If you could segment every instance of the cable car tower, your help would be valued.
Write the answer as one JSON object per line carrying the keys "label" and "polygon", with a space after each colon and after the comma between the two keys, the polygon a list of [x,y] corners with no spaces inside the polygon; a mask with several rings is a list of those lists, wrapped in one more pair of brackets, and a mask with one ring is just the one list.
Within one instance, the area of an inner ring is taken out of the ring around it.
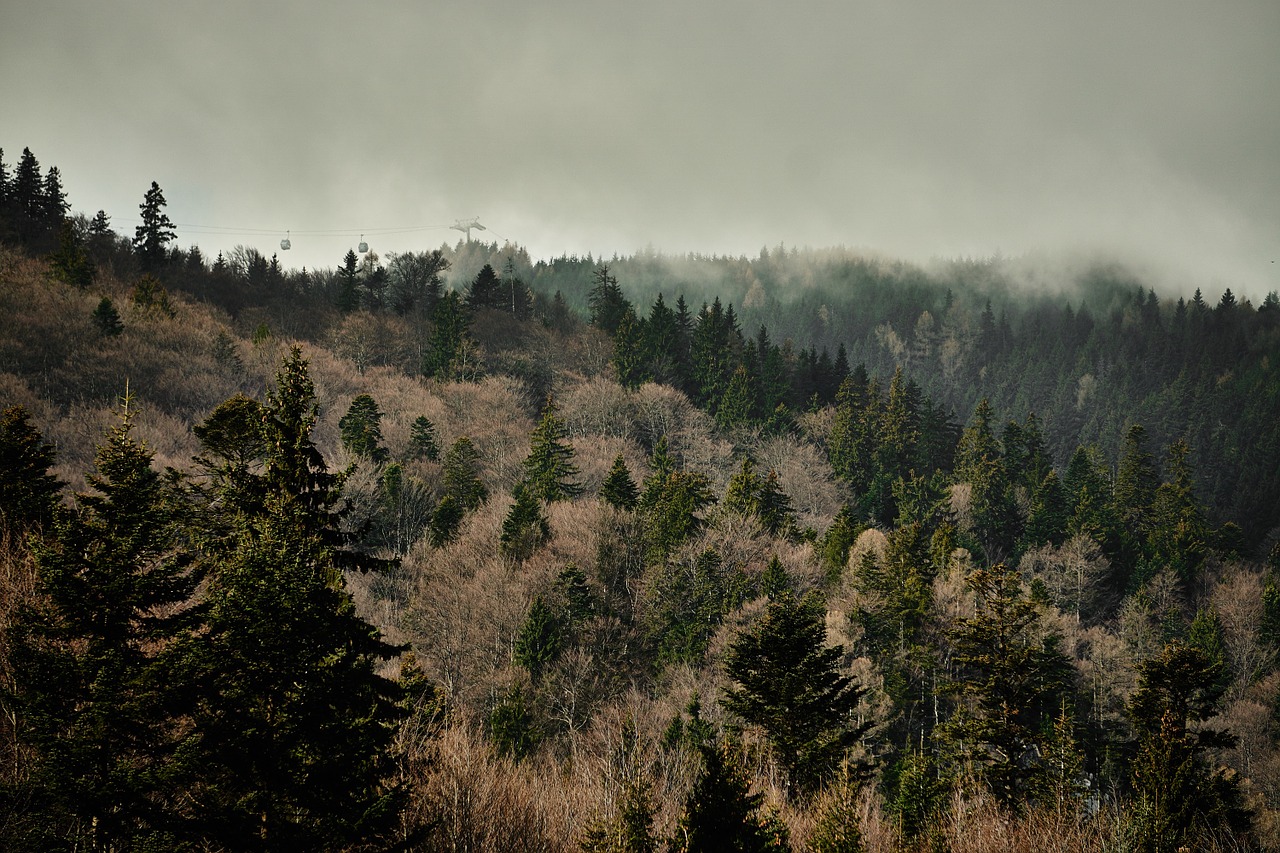
{"label": "cable car tower", "polygon": [[470,243],[470,233],[472,229],[483,231],[487,230],[486,227],[479,223],[478,216],[473,218],[464,220],[460,219],[452,226],[449,227],[453,230],[457,230],[463,232],[466,236],[466,241]]}

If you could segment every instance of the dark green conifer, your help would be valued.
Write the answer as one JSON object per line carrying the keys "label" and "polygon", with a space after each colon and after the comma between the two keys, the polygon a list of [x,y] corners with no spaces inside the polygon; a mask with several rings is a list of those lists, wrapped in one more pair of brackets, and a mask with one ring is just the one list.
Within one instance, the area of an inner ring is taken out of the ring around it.
{"label": "dark green conifer", "polygon": [[524,474],[527,487],[534,497],[546,503],[578,497],[583,491],[582,485],[575,480],[580,471],[573,463],[573,447],[565,441],[567,434],[563,421],[558,416],[558,411],[553,398],[549,395],[544,406],[541,418],[531,437],[530,452],[524,463]]}
{"label": "dark green conifer", "polygon": [[164,665],[177,636],[192,625],[198,610],[185,607],[199,580],[189,553],[181,549],[174,502],[159,474],[151,468],[152,454],[132,437],[132,415],[127,402],[119,423],[99,447],[89,483],[94,492],[77,496],[75,510],[62,515],[45,537],[32,541],[40,598],[11,628],[17,709],[26,743],[35,754],[24,788],[38,823],[29,827],[31,849],[129,849],[169,844],[163,814],[181,805],[166,787],[169,757],[183,727],[169,710],[170,693],[182,690],[181,675]]}
{"label": "dark green conifer", "polygon": [[443,462],[443,486],[444,496],[452,499],[462,512],[473,511],[488,499],[488,491],[479,477],[480,455],[468,436],[460,436],[446,453]]}
{"label": "dark green conifer", "polygon": [[829,777],[870,726],[860,721],[854,711],[865,690],[838,669],[844,647],[826,645],[825,612],[814,602],[781,595],[771,599],[763,619],[733,643],[726,659],[725,672],[737,686],[725,691],[724,706],[750,724],[761,726],[790,782],[800,792],[813,791]]}
{"label": "dark green conifer", "polygon": [[389,452],[382,446],[381,421],[382,415],[375,400],[369,394],[360,394],[353,399],[347,411],[339,421],[340,436],[342,444],[351,454],[364,457],[376,463],[382,463],[389,459]]}
{"label": "dark green conifer", "polygon": [[566,627],[562,618],[539,596],[533,602],[515,641],[513,657],[516,663],[526,669],[535,683],[539,680],[545,668],[556,660],[564,648]]}
{"label": "dark green conifer", "polygon": [[620,453],[616,458],[601,487],[600,497],[615,508],[622,510],[632,510],[636,508],[638,500],[638,493],[636,485],[630,474],[623,457]]}
{"label": "dark green conifer", "polygon": [[672,848],[675,853],[712,853],[716,851],[734,851],[738,853],[785,853],[790,849],[785,825],[763,807],[763,794],[750,794],[750,782],[739,761],[729,748],[715,743],[708,743],[700,748],[702,768],[685,802]]}
{"label": "dark green conifer", "polygon": [[403,711],[398,684],[379,675],[376,668],[399,651],[358,615],[344,582],[343,568],[372,570],[379,562],[350,551],[351,535],[343,531],[342,476],[330,473],[310,437],[318,415],[314,388],[297,347],[283,363],[263,412],[264,468],[222,484],[218,511],[226,516],[219,533],[208,545],[213,566],[207,593],[208,616],[205,629],[184,642],[178,665],[195,676],[198,687],[188,696],[191,731],[181,751],[187,769],[185,799],[191,813],[182,833],[194,844],[235,849],[334,849],[389,839],[399,828],[403,791],[392,781],[396,771],[390,747]]}
{"label": "dark green conifer", "polygon": [[111,299],[104,296],[92,314],[92,318],[100,333],[106,336],[117,336],[124,330],[124,325]]}
{"label": "dark green conifer", "polygon": [[424,414],[415,419],[410,429],[409,456],[414,459],[426,459],[435,462],[439,457],[439,447],[435,427]]}
{"label": "dark green conifer", "polygon": [[480,308],[498,308],[503,307],[507,300],[504,299],[503,289],[496,272],[491,265],[486,263],[471,283],[466,300],[467,307],[473,310]]}
{"label": "dark green conifer", "polygon": [[167,259],[167,245],[176,238],[173,223],[164,211],[166,204],[163,192],[154,180],[140,205],[141,223],[136,227],[133,245],[143,271],[153,271],[159,269]]}
{"label": "dark green conifer", "polygon": [[0,534],[20,538],[29,530],[45,525],[52,519],[60,483],[48,472],[55,462],[55,449],[44,442],[40,432],[31,424],[28,412],[20,405],[0,411]]}
{"label": "dark green conifer", "polygon": [[524,482],[516,484],[513,494],[514,501],[503,523],[500,539],[500,551],[504,557],[517,563],[529,558],[538,547],[550,537],[551,531],[541,503]]}

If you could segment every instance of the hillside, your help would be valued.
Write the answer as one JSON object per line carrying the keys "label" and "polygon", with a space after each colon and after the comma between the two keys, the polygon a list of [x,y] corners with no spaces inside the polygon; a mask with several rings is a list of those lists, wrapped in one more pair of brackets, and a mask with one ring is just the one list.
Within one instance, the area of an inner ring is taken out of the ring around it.
{"label": "hillside", "polygon": [[[756,259],[531,260],[514,249],[473,244],[301,273],[251,251],[213,261],[172,247],[152,258],[112,233],[70,223],[59,241],[11,219],[0,257],[0,458],[3,558],[0,836],[18,849],[99,843],[95,820],[107,814],[121,844],[236,849],[245,842],[355,850],[371,838],[411,840],[419,849],[592,850],[698,849],[707,833],[741,833],[744,849],[1094,850],[1126,842],[1136,849],[1269,849],[1279,844],[1280,556],[1280,435],[1275,428],[1279,304],[1164,298],[1116,270],[1089,273],[1055,296],[1024,296],[1001,261],[918,269],[836,253],[769,252]],[[142,639],[114,640],[75,608],[112,607],[117,585],[90,583],[109,568],[117,580],[170,572],[176,597],[129,614],[130,625],[187,613]],[[282,747],[278,775],[245,773],[221,700]],[[120,648],[139,674],[108,695],[91,676]],[[122,707],[148,721],[144,745],[104,740]],[[111,511],[150,534],[119,537],[126,557],[76,560],[116,537]],[[129,515],[118,459],[153,499],[144,518]],[[340,825],[306,782],[341,802],[344,789],[368,810]],[[368,697],[369,711],[313,700],[307,690]],[[288,697],[290,713],[272,717],[249,685]],[[313,623],[352,633],[341,648],[309,635]],[[292,637],[306,638],[295,665],[279,658]],[[58,691],[32,673],[75,672]]]}

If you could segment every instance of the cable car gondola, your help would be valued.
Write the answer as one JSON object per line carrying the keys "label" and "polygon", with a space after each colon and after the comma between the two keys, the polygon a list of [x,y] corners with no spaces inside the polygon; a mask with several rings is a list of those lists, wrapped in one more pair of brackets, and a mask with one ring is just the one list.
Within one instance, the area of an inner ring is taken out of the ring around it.
{"label": "cable car gondola", "polygon": [[280,241],[280,246],[281,250],[289,250],[291,247],[291,241],[289,237],[289,231],[286,232],[286,237]]}

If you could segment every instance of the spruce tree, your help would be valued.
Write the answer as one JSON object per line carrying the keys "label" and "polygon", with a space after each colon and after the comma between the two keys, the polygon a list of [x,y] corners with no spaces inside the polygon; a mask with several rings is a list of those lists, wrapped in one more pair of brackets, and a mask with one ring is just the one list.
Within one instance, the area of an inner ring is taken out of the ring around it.
{"label": "spruce tree", "polygon": [[474,346],[469,333],[470,320],[460,297],[456,292],[450,291],[441,298],[432,313],[432,332],[422,364],[422,374],[443,381],[459,381],[470,377],[473,372],[473,366],[468,364],[468,355]]}
{"label": "spruce tree", "polygon": [[409,454],[411,458],[418,459],[424,458],[431,461],[437,461],[440,452],[435,428],[431,421],[424,415],[415,419],[410,429]]}
{"label": "spruce tree", "polygon": [[342,476],[330,473],[310,437],[318,415],[314,389],[300,351],[295,347],[279,371],[261,420],[266,449],[263,469],[220,484],[218,512],[225,517],[207,546],[213,563],[207,595],[208,616],[205,629],[184,643],[179,666],[195,675],[196,687],[188,696],[191,731],[181,750],[188,771],[186,797],[191,813],[182,833],[194,843],[236,849],[335,849],[388,838],[398,829],[402,792],[392,781],[394,765],[390,747],[403,712],[398,684],[377,674],[379,664],[399,652],[357,614],[343,578],[343,568],[375,569],[377,562],[352,552],[341,509]]}
{"label": "spruce tree", "polygon": [[109,337],[118,335],[124,330],[124,325],[111,299],[105,296],[100,301],[91,316],[100,333]]}
{"label": "spruce tree", "polygon": [[354,455],[365,457],[375,463],[385,462],[389,457],[388,451],[382,446],[381,421],[382,415],[373,397],[367,394],[360,394],[353,399],[346,413],[339,421],[340,436],[343,446]]}
{"label": "spruce tree", "polygon": [[540,595],[535,599],[515,640],[513,657],[515,662],[527,670],[535,683],[539,680],[546,666],[554,662],[564,648],[565,642],[565,624]]}
{"label": "spruce tree", "polygon": [[724,706],[749,723],[762,727],[791,784],[800,792],[813,791],[825,781],[869,728],[869,723],[860,723],[854,711],[865,690],[838,670],[844,647],[826,645],[825,613],[815,603],[784,594],[771,599],[762,621],[735,641],[726,657],[725,673],[738,685],[725,691]]}
{"label": "spruce tree", "polygon": [[503,523],[500,538],[500,551],[504,557],[517,563],[527,560],[540,545],[550,537],[551,531],[540,501],[524,482],[516,484],[513,494],[514,501]]}
{"label": "spruce tree", "polygon": [[591,314],[590,323],[612,336],[616,333],[627,312],[632,310],[632,306],[622,293],[617,280],[610,272],[608,266],[602,265],[593,272],[594,284],[588,294],[588,302]]}
{"label": "spruce tree", "polygon": [[466,300],[467,307],[473,310],[480,308],[499,308],[504,306],[505,301],[501,284],[496,272],[491,265],[486,263],[471,283]]}
{"label": "spruce tree", "polygon": [[40,599],[12,627],[18,714],[35,758],[26,787],[38,822],[30,827],[32,847],[107,850],[169,844],[164,813],[175,805],[167,784],[180,725],[169,710],[170,693],[182,690],[182,675],[166,665],[176,637],[194,624],[199,608],[185,607],[200,580],[188,552],[181,547],[175,504],[162,478],[151,466],[152,454],[132,437],[132,417],[126,404],[119,423],[98,449],[94,471],[88,478],[92,493],[77,496],[75,510],[61,515],[46,537],[33,541]]}
{"label": "spruce tree", "polygon": [[55,452],[52,446],[45,444],[39,431],[31,425],[29,413],[21,406],[5,408],[0,414],[0,536],[19,538],[29,530],[42,526],[52,519],[60,486],[56,478],[48,473],[55,460]]}
{"label": "spruce tree", "polygon": [[573,447],[564,440],[567,435],[563,420],[558,417],[558,411],[553,397],[549,395],[544,406],[541,418],[531,437],[530,452],[524,463],[524,476],[527,487],[533,496],[546,503],[578,497],[583,491],[582,485],[575,480],[580,471],[573,463]]}
{"label": "spruce tree", "polygon": [[615,508],[622,510],[635,510],[638,500],[638,493],[636,485],[630,474],[623,457],[620,453],[616,458],[603,483],[600,492],[600,497]]}
{"label": "spruce tree", "polygon": [[143,271],[153,271],[159,269],[167,260],[167,245],[176,238],[174,225],[165,212],[166,201],[162,191],[157,183],[153,181],[140,206],[141,222],[136,228],[133,246]]}
{"label": "spruce tree", "polygon": [[750,794],[750,782],[739,761],[728,747],[712,742],[698,747],[703,765],[685,802],[672,846],[673,853],[714,853],[718,851],[733,851],[737,853],[784,853],[790,849],[785,824],[764,809],[762,793]]}
{"label": "spruce tree", "polygon": [[444,497],[450,498],[464,512],[471,511],[479,507],[488,497],[488,491],[479,477],[481,456],[468,436],[460,436],[446,453],[443,462],[443,485]]}

